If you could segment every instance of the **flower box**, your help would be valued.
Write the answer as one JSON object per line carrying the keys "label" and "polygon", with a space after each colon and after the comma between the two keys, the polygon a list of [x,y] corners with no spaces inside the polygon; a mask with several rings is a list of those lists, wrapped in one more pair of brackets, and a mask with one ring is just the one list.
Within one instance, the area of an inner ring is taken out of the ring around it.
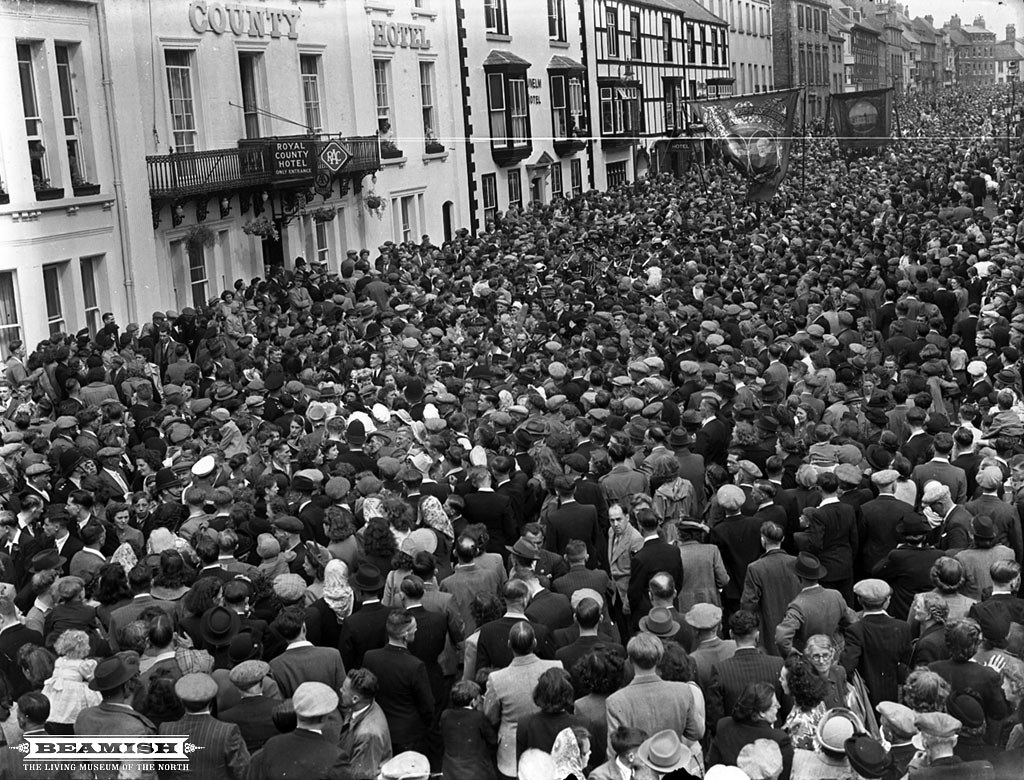
{"label": "flower box", "polygon": [[75,197],[80,197],[100,194],[101,184],[83,183],[73,186],[73,193]]}
{"label": "flower box", "polygon": [[64,197],[64,188],[52,187],[42,187],[35,190],[36,201],[47,201],[60,199]]}

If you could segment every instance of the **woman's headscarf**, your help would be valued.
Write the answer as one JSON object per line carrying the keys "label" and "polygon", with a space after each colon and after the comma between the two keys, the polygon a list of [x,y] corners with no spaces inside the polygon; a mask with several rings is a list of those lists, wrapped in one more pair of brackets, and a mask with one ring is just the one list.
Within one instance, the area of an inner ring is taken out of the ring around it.
{"label": "woman's headscarf", "polygon": [[325,602],[334,612],[339,622],[351,615],[353,607],[354,593],[348,581],[349,570],[347,565],[343,560],[333,559],[327,563],[324,571],[323,590],[323,597]]}
{"label": "woman's headscarf", "polygon": [[558,779],[573,777],[584,780],[585,776],[583,759],[577,738],[572,728],[564,728],[555,738],[551,752],[551,757],[555,766],[555,773],[553,777]]}
{"label": "woman's headscarf", "polygon": [[445,511],[439,499],[435,496],[428,495],[423,497],[419,503],[419,518],[420,524],[445,536],[450,541],[454,541],[454,532],[451,520]]}

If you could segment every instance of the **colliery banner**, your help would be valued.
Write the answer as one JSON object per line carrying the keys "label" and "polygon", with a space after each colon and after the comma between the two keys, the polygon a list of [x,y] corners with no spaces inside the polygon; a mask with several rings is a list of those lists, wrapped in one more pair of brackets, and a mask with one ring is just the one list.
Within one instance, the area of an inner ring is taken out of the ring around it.
{"label": "colliery banner", "polygon": [[831,96],[830,112],[835,134],[841,148],[854,150],[873,149],[887,145],[892,140],[893,88],[876,90],[848,93],[838,93]]}
{"label": "colliery banner", "polygon": [[774,197],[788,169],[799,89],[782,91],[698,103],[708,136],[719,141],[727,159],[745,175],[749,182],[747,199],[751,201],[768,201]]}

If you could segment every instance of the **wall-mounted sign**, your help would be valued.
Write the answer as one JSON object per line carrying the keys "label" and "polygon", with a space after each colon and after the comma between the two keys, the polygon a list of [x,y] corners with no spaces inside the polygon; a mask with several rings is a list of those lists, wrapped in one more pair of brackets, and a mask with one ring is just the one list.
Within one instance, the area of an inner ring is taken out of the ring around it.
{"label": "wall-mounted sign", "polygon": [[432,43],[427,39],[425,26],[400,23],[391,23],[375,20],[371,22],[373,31],[373,45],[379,47],[423,49],[429,49]]}
{"label": "wall-mounted sign", "polygon": [[270,145],[274,173],[278,175],[295,176],[310,176],[314,173],[315,159],[313,144],[307,141],[274,141]]}
{"label": "wall-mounted sign", "polygon": [[209,3],[202,0],[194,0],[190,5],[188,15],[191,26],[199,34],[210,32],[220,35],[226,33],[240,37],[261,38],[268,37],[277,39],[283,36],[293,40],[298,39],[298,22],[302,10],[294,9],[280,9],[243,5],[235,3]]}
{"label": "wall-mounted sign", "polygon": [[528,79],[530,89],[540,89],[543,85],[541,80],[536,78],[532,78]]}

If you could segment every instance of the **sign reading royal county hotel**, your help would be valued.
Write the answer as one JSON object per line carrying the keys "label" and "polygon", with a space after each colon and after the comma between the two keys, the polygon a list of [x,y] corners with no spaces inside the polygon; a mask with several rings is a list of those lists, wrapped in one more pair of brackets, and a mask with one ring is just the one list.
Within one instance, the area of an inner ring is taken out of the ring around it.
{"label": "sign reading royal county hotel", "polygon": [[191,26],[199,34],[210,32],[220,35],[227,33],[240,37],[261,38],[268,37],[276,39],[285,36],[290,39],[298,39],[298,22],[302,10],[272,8],[232,3],[209,3],[202,0],[196,0],[190,4],[188,15]]}
{"label": "sign reading royal county hotel", "polygon": [[43,774],[58,771],[116,771],[126,764],[137,770],[188,771],[189,754],[204,748],[190,743],[188,735],[132,736],[47,736],[26,735],[21,743],[12,748],[25,754],[22,763],[24,771]]}

